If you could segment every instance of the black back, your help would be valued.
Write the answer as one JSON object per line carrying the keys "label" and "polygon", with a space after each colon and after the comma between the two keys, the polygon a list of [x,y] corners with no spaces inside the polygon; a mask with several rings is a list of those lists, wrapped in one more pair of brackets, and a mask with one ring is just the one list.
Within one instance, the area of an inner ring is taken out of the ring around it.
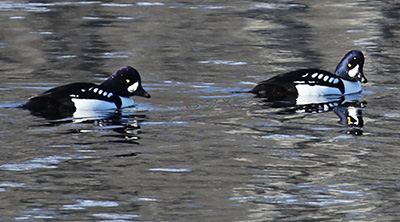
{"label": "black back", "polygon": [[30,99],[27,103],[23,105],[23,108],[28,109],[32,111],[45,112],[48,110],[52,112],[58,111],[59,112],[71,112],[73,113],[76,109],[71,99],[72,98],[98,99],[116,103],[115,104],[119,109],[122,105],[119,96],[112,93],[107,88],[103,86],[90,83],[72,83],[69,84],[53,88],[41,94]]}
{"label": "black back", "polygon": [[[326,78],[323,78],[328,75],[329,79],[334,78],[339,80],[337,76],[327,71],[318,69],[303,69],[287,73],[276,76],[264,81],[260,82],[256,87],[248,92],[253,93],[258,97],[265,97],[273,99],[281,99],[288,96],[297,96],[298,94],[296,87],[297,84],[320,85],[328,86],[337,87],[344,93],[344,86],[342,81],[332,82],[326,81]],[[318,78],[321,73],[322,78],[319,78]],[[314,74],[318,72],[318,75]]]}

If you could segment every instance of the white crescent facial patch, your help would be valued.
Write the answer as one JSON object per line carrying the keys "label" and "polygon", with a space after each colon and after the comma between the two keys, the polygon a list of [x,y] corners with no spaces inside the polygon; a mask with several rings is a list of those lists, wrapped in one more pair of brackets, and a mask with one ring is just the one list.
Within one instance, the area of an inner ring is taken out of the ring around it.
{"label": "white crescent facial patch", "polygon": [[127,88],[128,92],[132,93],[136,91],[137,90],[139,86],[139,82],[138,81],[134,83]]}
{"label": "white crescent facial patch", "polygon": [[354,68],[350,69],[348,73],[349,77],[354,78],[359,72],[359,65],[357,64]]}

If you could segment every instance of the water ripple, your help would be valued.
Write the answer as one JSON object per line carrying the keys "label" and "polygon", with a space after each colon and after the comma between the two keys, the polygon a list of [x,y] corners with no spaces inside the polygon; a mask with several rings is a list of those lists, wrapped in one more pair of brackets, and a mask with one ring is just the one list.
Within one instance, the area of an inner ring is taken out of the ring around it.
{"label": "water ripple", "polygon": [[245,65],[249,64],[246,62],[238,61],[222,60],[205,60],[203,61],[199,61],[199,63],[204,64],[208,64],[225,65],[229,65],[234,66]]}
{"label": "water ripple", "polygon": [[119,206],[119,203],[114,201],[104,201],[86,200],[77,200],[77,203],[75,204],[65,205],[60,209],[73,210],[78,210],[85,209],[88,207],[115,207]]}
{"label": "water ripple", "polygon": [[131,219],[141,217],[140,215],[128,214],[124,214],[108,213],[100,213],[98,214],[92,214],[93,217],[97,217],[107,219],[117,220],[118,219]]}
{"label": "water ripple", "polygon": [[187,168],[152,168],[148,169],[148,171],[163,172],[179,173],[182,172],[188,172],[192,171],[191,169]]}
{"label": "water ripple", "polygon": [[39,158],[37,158],[19,163],[9,163],[1,165],[0,164],[0,168],[1,170],[14,171],[24,171],[38,169],[42,168],[45,169],[52,169],[57,168],[56,164],[60,164],[59,163],[64,160],[79,159],[94,158],[92,157],[87,156],[67,157],[59,156],[55,155],[57,156],[50,156]]}

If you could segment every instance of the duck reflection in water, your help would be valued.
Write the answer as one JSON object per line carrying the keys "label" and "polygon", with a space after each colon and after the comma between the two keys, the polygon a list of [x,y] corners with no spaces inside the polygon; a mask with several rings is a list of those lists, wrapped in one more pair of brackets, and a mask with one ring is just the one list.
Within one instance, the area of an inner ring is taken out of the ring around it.
{"label": "duck reflection in water", "polygon": [[248,92],[254,94],[258,97],[265,98],[265,100],[272,103],[271,107],[294,107],[283,111],[287,113],[300,112],[313,113],[333,111],[340,117],[340,123],[352,128],[346,131],[346,133],[359,135],[362,134],[361,128],[363,124],[361,112],[361,108],[367,103],[359,102],[362,90],[361,83],[367,83],[367,80],[363,73],[364,57],[363,52],[356,50],[350,50],[342,59],[338,64],[334,73],[319,69],[302,69],[278,75],[261,82]]}
{"label": "duck reflection in water", "polygon": [[264,100],[264,102],[268,103],[271,108],[284,108],[276,114],[291,115],[289,114],[308,113],[321,113],[333,111],[336,113],[339,118],[338,123],[347,127],[347,129],[342,131],[342,133],[356,135],[363,135],[363,127],[364,123],[362,113],[362,109],[366,107],[367,101],[360,101],[361,97],[361,93],[356,94],[339,96],[319,97],[309,97],[309,100],[298,100],[295,98],[284,100],[274,101],[268,100]]}
{"label": "duck reflection in water", "polygon": [[142,87],[140,74],[136,69],[130,66],[122,66],[101,84],[82,82],[71,83],[53,88],[29,99],[25,104],[21,105],[21,108],[28,110],[34,115],[43,117],[55,123],[71,122],[80,123],[92,123],[103,128],[97,130],[111,130],[119,133],[118,137],[122,137],[127,142],[135,141],[139,138],[137,134],[139,126],[137,123],[135,116],[130,115],[126,116],[121,114],[125,109],[136,109],[136,105],[131,97],[138,96],[148,98],[152,97]]}
{"label": "duck reflection in water", "polygon": [[353,102],[344,103],[334,108],[334,112],[340,117],[339,123],[348,127],[347,130],[342,131],[343,133],[357,135],[362,135],[363,133],[362,127],[364,126],[364,123],[362,115],[362,109],[366,106],[367,102],[363,101],[361,102],[357,101],[353,101]]}
{"label": "duck reflection in water", "polygon": [[[112,138],[107,142],[112,142],[133,143],[138,144],[138,140],[140,139],[141,129],[139,122],[144,119],[146,119],[146,115],[124,115],[120,112],[116,112],[111,115],[107,116],[107,118],[104,118],[92,120],[86,120],[86,123],[92,123],[96,126],[98,126],[100,131],[111,131],[117,134],[108,134],[108,133],[103,136],[107,137]],[[95,132],[98,130],[94,129],[93,132]]]}
{"label": "duck reflection in water", "polygon": [[55,116],[53,115],[49,116],[37,115],[36,116],[44,117],[48,122],[46,125],[50,124],[55,126],[64,124],[65,125],[73,123],[77,126],[70,130],[70,133],[94,133],[103,137],[108,138],[106,142],[129,143],[139,144],[137,143],[140,138],[141,131],[140,122],[146,119],[147,115],[133,114],[136,110],[130,108],[128,109],[120,110],[75,112],[72,117],[68,116],[60,118],[54,118],[56,117],[60,117],[59,115]]}

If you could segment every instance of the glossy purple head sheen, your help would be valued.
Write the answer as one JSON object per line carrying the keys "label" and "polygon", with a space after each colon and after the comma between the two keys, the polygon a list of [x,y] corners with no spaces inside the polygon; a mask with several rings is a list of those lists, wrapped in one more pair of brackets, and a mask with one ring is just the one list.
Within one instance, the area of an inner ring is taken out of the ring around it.
{"label": "glossy purple head sheen", "polygon": [[111,75],[106,81],[101,84],[106,87],[111,91],[118,94],[120,96],[127,97],[135,95],[150,98],[150,94],[147,93],[142,87],[141,83],[141,79],[138,71],[132,67],[128,66],[123,66]]}
{"label": "glossy purple head sheen", "polygon": [[355,81],[359,81],[362,83],[367,83],[367,80],[363,73],[364,57],[363,53],[360,51],[356,50],[352,50],[347,53],[336,67],[335,72],[336,75],[348,80]]}

